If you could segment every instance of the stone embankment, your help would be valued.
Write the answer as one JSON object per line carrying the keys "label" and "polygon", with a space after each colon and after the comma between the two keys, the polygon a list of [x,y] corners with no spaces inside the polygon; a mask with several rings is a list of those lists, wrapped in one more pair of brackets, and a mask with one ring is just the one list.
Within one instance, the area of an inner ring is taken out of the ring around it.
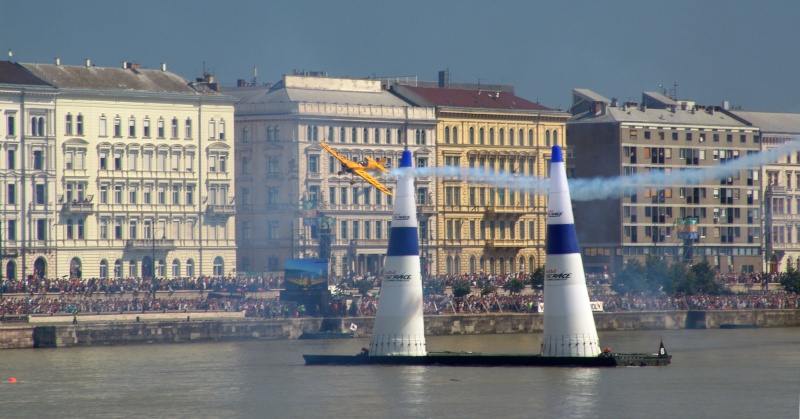
{"label": "stone embankment", "polygon": [[[31,348],[47,348],[108,345],[273,339],[298,339],[303,332],[319,332],[322,326],[323,318],[256,319],[247,318],[240,312],[165,312],[167,313],[79,315],[74,325],[72,316],[32,316],[27,322],[5,323],[0,328],[0,349]],[[737,310],[733,311],[678,311],[594,313],[597,327],[600,331],[662,330],[675,329],[703,329],[718,328],[723,325],[766,327],[800,327],[800,310]],[[434,315],[425,317],[426,335],[533,333],[542,332],[542,314],[528,314]],[[326,327],[342,331],[350,329],[351,324],[357,325],[355,337],[371,336],[374,317],[345,318],[325,319]]]}

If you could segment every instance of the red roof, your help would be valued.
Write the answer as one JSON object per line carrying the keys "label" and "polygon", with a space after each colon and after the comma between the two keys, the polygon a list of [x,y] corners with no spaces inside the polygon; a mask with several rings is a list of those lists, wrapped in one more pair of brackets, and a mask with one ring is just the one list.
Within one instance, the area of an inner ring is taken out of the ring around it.
{"label": "red roof", "polygon": [[[418,87],[402,85],[397,88],[397,93],[419,106],[425,106],[475,108],[531,110],[551,111],[552,109],[519,97],[511,93],[485,90],[477,90],[442,88]],[[420,99],[429,103],[419,103]],[[406,92],[413,93],[406,96]]]}

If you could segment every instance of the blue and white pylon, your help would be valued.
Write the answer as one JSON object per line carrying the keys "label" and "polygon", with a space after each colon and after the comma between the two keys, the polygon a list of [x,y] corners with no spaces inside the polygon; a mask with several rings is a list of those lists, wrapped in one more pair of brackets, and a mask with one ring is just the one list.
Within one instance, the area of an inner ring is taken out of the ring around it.
{"label": "blue and white pylon", "polygon": [[595,323],[591,309],[589,296],[575,228],[570,196],[562,150],[559,146],[553,146],[551,162],[547,222],[545,277],[544,284],[544,328],[541,355],[553,357],[593,357],[599,355],[600,351]]}
{"label": "blue and white pylon", "polygon": [[382,278],[379,303],[369,349],[369,356],[401,355],[410,356],[427,356],[424,328],[422,285],[419,251],[419,240],[414,189],[414,179],[410,169],[412,168],[412,156],[410,150],[404,150],[400,162],[401,176],[397,182],[391,228],[389,232],[389,240]]}

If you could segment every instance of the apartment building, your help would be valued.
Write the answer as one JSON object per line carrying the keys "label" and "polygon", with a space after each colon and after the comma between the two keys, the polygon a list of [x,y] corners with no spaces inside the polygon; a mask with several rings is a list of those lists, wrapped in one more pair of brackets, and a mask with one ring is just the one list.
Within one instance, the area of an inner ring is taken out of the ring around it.
{"label": "apartment building", "polygon": [[46,82],[32,75],[18,64],[7,61],[0,61],[0,113],[3,119],[0,125],[0,279],[17,280],[35,272],[42,273],[46,271],[47,261],[54,259],[55,243],[50,231],[56,221],[57,215],[48,201],[54,195],[56,173],[55,166],[45,158],[56,150],[55,117],[57,89]]}
{"label": "apartment building", "polygon": [[[763,237],[766,271],[770,273],[784,272],[789,268],[798,269],[800,258],[800,152],[794,151],[779,157],[777,161],[764,165],[761,172],[764,201],[764,232]],[[729,114],[745,123],[758,129],[761,140],[761,150],[765,151],[797,142],[800,138],[800,114],[743,111],[731,110]]]}
{"label": "apartment building", "polygon": [[[30,209],[19,213],[23,227],[19,229],[20,239],[10,244],[28,257],[18,269],[18,277],[26,276],[87,278],[94,277],[194,277],[200,275],[228,275],[234,270],[236,257],[233,196],[233,98],[217,93],[212,75],[192,83],[166,70],[166,64],[159,69],[146,69],[135,63],[124,61],[120,67],[97,67],[88,61],[78,66],[62,65],[57,58],[55,64],[19,64],[20,68],[56,89],[55,103],[46,110],[26,111],[20,118],[19,136],[26,141],[36,141],[37,145],[27,144],[20,159],[27,160],[31,166],[21,163],[21,175],[33,193],[20,196],[20,206]],[[40,114],[44,124],[30,120]],[[40,184],[45,185],[42,195],[38,190]]]}
{"label": "apartment building", "polygon": [[[418,168],[430,165],[434,157],[436,123],[434,109],[412,106],[383,89],[379,80],[328,77],[325,73],[297,72],[284,76],[276,85],[248,86],[242,81],[237,88],[224,91],[239,98],[235,112],[237,179],[236,203],[237,207],[238,271],[254,274],[282,271],[287,258],[320,258],[328,260],[331,274],[338,275],[380,273],[384,263],[393,206],[392,197],[382,193],[358,176],[337,174],[342,165],[319,145],[322,140],[347,158],[356,161],[371,157],[377,160],[386,156],[389,167],[397,165],[404,148],[411,150]],[[433,178],[417,178],[418,196],[433,197]],[[378,178],[391,190],[396,183],[390,176]]]}
{"label": "apartment building", "polygon": [[[557,144],[567,149],[565,133],[569,113],[548,108],[515,95],[511,85],[481,85],[449,82],[449,72],[441,71],[437,82],[393,80],[391,91],[416,106],[436,108],[435,166],[449,166],[482,171],[488,174],[536,176],[548,177],[551,146]],[[435,227],[424,240],[429,240],[435,262],[431,272],[437,274],[506,274],[520,272],[531,272],[545,263],[546,191],[536,192],[522,191],[494,184],[475,183],[462,177],[436,177],[430,203]]]}
{"label": "apartment building", "polygon": [[644,92],[641,103],[611,101],[589,89],[573,89],[573,116],[567,123],[567,136],[573,149],[575,176],[581,178],[633,179],[638,174],[673,174],[681,172],[687,176],[685,181],[672,184],[635,182],[628,186],[616,186],[618,194],[608,199],[574,202],[578,237],[587,271],[614,272],[631,258],[642,260],[649,254],[661,255],[669,261],[694,261],[705,259],[722,273],[758,272],[762,270],[762,194],[760,167],[753,167],[722,178],[707,178],[702,170],[758,151],[762,148],[760,130],[714,106],[702,106],[686,100],[676,100],[658,92]]}

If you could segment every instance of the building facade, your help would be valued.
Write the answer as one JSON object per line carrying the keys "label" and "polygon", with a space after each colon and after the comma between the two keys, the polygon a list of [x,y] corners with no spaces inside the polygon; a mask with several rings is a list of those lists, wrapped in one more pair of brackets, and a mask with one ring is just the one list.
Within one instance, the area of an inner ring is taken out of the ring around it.
{"label": "building facade", "polygon": [[[789,267],[797,269],[800,258],[800,153],[795,151],[782,156],[776,161],[764,165],[761,172],[763,191],[764,234],[763,235],[765,271],[770,273],[785,272]],[[727,112],[745,123],[759,129],[762,151],[765,151],[800,141],[800,114],[757,112],[735,110]]]}
{"label": "building facade", "polygon": [[[30,149],[32,197],[22,197],[22,203],[35,212],[20,214],[27,229],[20,229],[20,238],[15,244],[23,254],[32,244],[45,246],[45,255],[33,254],[35,261],[25,260],[18,276],[90,278],[117,277],[193,277],[201,275],[228,275],[234,270],[236,257],[233,197],[233,98],[216,93],[212,78],[193,84],[166,70],[165,64],[160,70],[144,69],[137,64],[125,62],[118,68],[92,66],[88,60],[84,66],[65,66],[57,60],[55,64],[19,64],[30,74],[57,88],[58,95],[44,125],[52,146]],[[42,197],[36,189],[45,178],[48,186]],[[40,173],[39,166],[53,174]],[[36,129],[32,123],[23,130]]]}
{"label": "building facade", "polygon": [[[252,275],[283,271],[285,258],[319,258],[328,259],[331,275],[380,274],[386,253],[393,201],[357,176],[337,174],[342,165],[319,145],[322,140],[347,158],[357,162],[368,156],[377,160],[386,156],[390,167],[396,165],[404,148],[412,150],[416,167],[429,165],[434,157],[436,117],[432,108],[414,107],[381,88],[381,81],[328,77],[323,74],[304,73],[284,76],[275,86],[247,86],[225,91],[239,98],[236,108],[237,209],[239,254],[238,270]],[[433,179],[417,178],[418,196],[433,200]],[[395,187],[391,177],[378,177],[390,190]]]}
{"label": "building facade", "polygon": [[683,170],[687,182],[672,185],[635,183],[630,186],[615,186],[619,195],[608,199],[574,202],[576,225],[586,271],[598,272],[619,270],[628,259],[642,259],[651,254],[663,256],[669,261],[694,261],[705,259],[721,273],[760,272],[763,266],[762,245],[762,193],[760,167],[753,167],[723,178],[706,179],[697,169],[709,168],[761,150],[760,134],[758,129],[724,112],[718,107],[699,106],[690,101],[678,101],[659,93],[645,92],[640,103],[618,103],[586,89],[574,89],[572,117],[567,124],[567,135],[573,149],[575,175],[579,178],[629,179],[638,174],[672,174]]}
{"label": "building facade", "polygon": [[[568,113],[551,109],[516,96],[512,86],[502,85],[484,86],[450,83],[447,72],[440,72],[439,82],[394,83],[391,91],[418,106],[435,107],[437,120],[435,157],[434,166],[448,166],[479,171],[490,174],[548,177],[551,146],[557,144],[566,148],[565,130]],[[486,273],[490,274],[529,273],[545,263],[546,191],[536,192],[521,191],[495,184],[475,183],[463,177],[440,177],[435,178],[435,192],[432,196],[434,227],[428,238],[435,261],[432,273],[453,275]]]}
{"label": "building facade", "polygon": [[0,129],[0,279],[17,280],[35,272],[44,272],[49,261],[55,258],[56,246],[50,230],[56,221],[57,215],[49,199],[55,195],[56,172],[54,164],[45,158],[56,150],[55,117],[57,90],[46,82],[32,75],[19,65],[8,61],[0,61],[0,113],[3,119]]}

